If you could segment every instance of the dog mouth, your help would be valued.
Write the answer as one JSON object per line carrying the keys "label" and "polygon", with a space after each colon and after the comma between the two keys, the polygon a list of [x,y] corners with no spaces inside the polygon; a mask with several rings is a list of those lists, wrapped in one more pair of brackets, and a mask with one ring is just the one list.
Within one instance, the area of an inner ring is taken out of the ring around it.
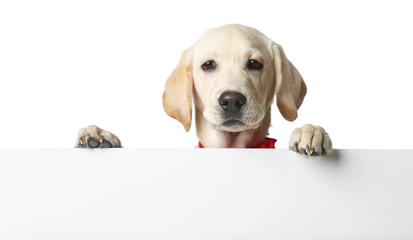
{"label": "dog mouth", "polygon": [[258,127],[265,115],[262,107],[257,105],[250,105],[242,108],[240,112],[230,114],[223,111],[220,108],[214,107],[207,108],[203,113],[204,118],[215,128],[219,130],[231,132],[239,132]]}

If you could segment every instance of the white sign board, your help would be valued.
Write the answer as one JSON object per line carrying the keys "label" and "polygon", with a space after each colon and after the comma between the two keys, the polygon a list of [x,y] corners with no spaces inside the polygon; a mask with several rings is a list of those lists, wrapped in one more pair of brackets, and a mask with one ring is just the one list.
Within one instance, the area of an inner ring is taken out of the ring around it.
{"label": "white sign board", "polygon": [[206,239],[329,239],[413,239],[413,150],[338,150],[327,158],[306,158],[285,150],[229,149],[104,149],[87,150],[79,149],[0,149],[0,239],[118,239]]}

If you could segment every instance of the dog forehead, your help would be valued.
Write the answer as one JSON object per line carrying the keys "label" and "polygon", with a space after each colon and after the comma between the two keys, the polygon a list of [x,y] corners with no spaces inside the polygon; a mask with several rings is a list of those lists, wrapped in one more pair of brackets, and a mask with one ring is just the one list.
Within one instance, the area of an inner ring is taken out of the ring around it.
{"label": "dog forehead", "polygon": [[256,30],[256,29],[240,25],[228,25],[210,30],[201,36],[194,46],[195,55],[199,56],[203,56],[207,53],[222,52],[233,52],[240,53],[243,51],[254,49],[259,50],[263,50],[267,44],[268,40],[263,34]]}

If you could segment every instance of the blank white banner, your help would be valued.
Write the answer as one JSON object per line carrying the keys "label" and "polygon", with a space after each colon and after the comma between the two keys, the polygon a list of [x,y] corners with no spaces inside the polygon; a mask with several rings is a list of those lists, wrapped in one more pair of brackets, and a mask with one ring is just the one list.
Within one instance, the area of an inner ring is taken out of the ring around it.
{"label": "blank white banner", "polygon": [[100,149],[94,150],[72,149],[0,149],[0,239],[117,239],[206,239],[318,239],[413,239],[413,150],[338,150],[327,158],[306,158],[285,150],[229,149]]}

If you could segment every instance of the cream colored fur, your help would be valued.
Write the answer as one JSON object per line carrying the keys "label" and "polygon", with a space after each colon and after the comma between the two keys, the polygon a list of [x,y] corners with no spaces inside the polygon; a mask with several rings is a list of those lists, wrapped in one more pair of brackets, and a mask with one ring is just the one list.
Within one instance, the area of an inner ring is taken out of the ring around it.
{"label": "cream colored fur", "polygon": [[[281,46],[277,44],[255,29],[240,25],[228,25],[207,31],[195,44],[183,53],[177,67],[168,79],[163,96],[164,108],[167,114],[181,122],[186,130],[190,129],[192,117],[192,98],[195,106],[195,119],[197,130],[197,135],[201,143],[206,147],[250,147],[259,144],[267,135],[271,120],[271,106],[275,94],[278,108],[284,118],[289,121],[294,121],[297,117],[297,111],[303,101],[307,88],[301,76],[295,67],[287,58]],[[240,92],[246,96],[248,100],[246,105],[240,110],[243,114],[240,120],[245,124],[227,127],[221,124],[226,120],[217,100],[222,93],[227,90]],[[322,128],[315,127],[313,134],[317,136],[321,134],[321,142],[312,143],[310,139],[293,134],[290,149],[307,154],[320,155],[331,151],[331,140],[322,136],[328,136]],[[263,69],[259,71],[253,71],[246,68],[247,60],[256,59],[264,65]],[[206,62],[213,60],[216,64],[216,69],[208,72],[203,70],[201,66]],[[303,128],[313,125],[307,125]]]}
{"label": "cream colored fur", "polygon": [[[167,114],[181,122],[187,132],[190,128],[192,120],[192,106],[194,101],[197,136],[204,147],[235,148],[252,147],[262,142],[268,133],[271,121],[271,106],[275,96],[279,111],[286,120],[293,121],[297,118],[297,111],[301,105],[306,94],[307,88],[300,74],[294,66],[287,58],[282,47],[255,29],[240,25],[228,25],[207,31],[195,44],[183,53],[177,66],[167,81],[163,97],[163,106]],[[330,138],[323,128],[308,124],[294,130],[290,138],[290,149],[297,152],[312,156],[323,155],[332,151],[332,144]],[[90,148],[121,147],[120,140],[112,133],[92,125],[87,128],[80,129],[75,147]],[[228,118],[223,112],[218,103],[219,96],[226,91],[234,91],[239,92],[246,96],[247,102],[241,109],[237,120],[243,124],[229,125],[223,124]],[[247,67],[247,62],[253,59],[259,61],[264,67],[259,70],[252,70]],[[216,62],[216,68],[212,71],[204,71],[201,66],[208,61]]]}
{"label": "cream colored fur", "polygon": [[122,147],[120,141],[118,137],[112,133],[108,131],[106,131],[94,125],[91,125],[86,128],[81,128],[78,133],[77,140],[75,146],[77,148],[118,148]]}

